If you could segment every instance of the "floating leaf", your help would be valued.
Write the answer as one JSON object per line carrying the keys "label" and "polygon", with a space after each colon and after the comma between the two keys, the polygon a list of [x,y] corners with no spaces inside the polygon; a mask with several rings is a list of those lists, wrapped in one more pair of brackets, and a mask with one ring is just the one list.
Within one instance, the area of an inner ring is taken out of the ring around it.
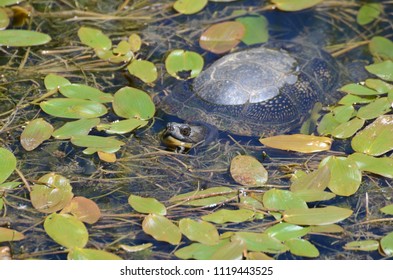
{"label": "floating leaf", "polygon": [[233,179],[238,183],[242,185],[255,187],[264,185],[267,181],[268,177],[268,173],[261,163],[255,158],[251,156],[243,155],[238,155],[232,159],[230,166],[230,172]]}
{"label": "floating leaf", "polygon": [[84,147],[92,148],[92,150],[97,151],[104,151],[109,153],[113,153],[119,150],[121,146],[125,144],[125,143],[114,138],[110,137],[105,137],[89,135],[85,135],[87,136],[75,136],[71,138],[71,143],[72,143],[77,146]]}
{"label": "floating leaf", "polygon": [[320,165],[321,167],[326,165],[330,168],[331,175],[328,187],[332,192],[338,195],[345,196],[349,196],[355,193],[359,189],[362,178],[362,175],[355,161],[349,158],[332,156],[329,156],[322,161]]}
{"label": "floating leaf", "polygon": [[127,67],[127,71],[128,70],[130,74],[135,76],[145,83],[150,83],[154,82],[157,78],[158,77],[157,70],[156,66],[151,62],[146,60],[138,60],[134,59]]}
{"label": "floating leaf", "polygon": [[383,97],[377,99],[362,107],[358,110],[357,117],[363,119],[368,120],[376,118],[390,111],[391,109],[391,104],[388,99],[387,97]]}
{"label": "floating leaf", "polygon": [[286,222],[299,225],[326,225],[335,223],[343,220],[349,217],[354,211],[347,209],[334,206],[329,206],[321,208],[301,209],[291,209],[284,211],[283,218]]}
{"label": "floating leaf", "polygon": [[147,125],[148,121],[136,119],[125,119],[127,120],[116,121],[109,124],[106,124],[102,123],[98,125],[97,126],[97,130],[102,131],[100,130],[105,130],[106,133],[111,134],[123,134],[128,133],[136,129]]}
{"label": "floating leaf", "polygon": [[68,254],[67,257],[68,260],[121,260],[123,259],[112,253],[101,250],[94,249],[80,248],[72,248]]}
{"label": "floating leaf", "polygon": [[10,21],[9,17],[5,9],[1,9],[0,7],[0,30],[6,29],[5,28],[9,25]]}
{"label": "floating leaf", "polygon": [[393,149],[393,115],[385,115],[377,118],[375,121],[359,132],[353,137],[351,144],[353,149],[358,152],[364,153],[369,155],[378,156],[383,154]]}
{"label": "floating leaf", "polygon": [[229,51],[233,48],[239,44],[245,33],[245,28],[243,24],[239,22],[233,21],[228,21],[216,24],[215,24],[208,28],[201,36],[199,40],[199,45],[204,49],[217,54],[221,54]]}
{"label": "floating leaf", "polygon": [[19,182],[5,182],[7,183],[0,184],[0,192],[3,192],[7,190],[11,190],[17,187],[23,183]]}
{"label": "floating leaf", "polygon": [[331,224],[327,225],[315,225],[310,227],[310,232],[319,233],[339,233],[344,232],[344,229],[340,226],[336,224]]}
{"label": "floating leaf", "polygon": [[165,65],[166,69],[171,76],[177,79],[184,80],[194,78],[199,75],[202,70],[204,65],[204,61],[202,56],[195,52],[178,49],[170,52],[165,61]]}
{"label": "floating leaf", "polygon": [[24,1],[22,0],[23,1],[19,0],[1,0],[0,3],[0,7],[4,7],[12,5],[18,4]]}
{"label": "floating leaf", "polygon": [[28,30],[18,30],[20,29],[14,30],[11,29],[7,30],[0,30],[0,46],[3,45],[9,47],[18,47],[35,46],[44,44],[48,43],[51,39],[49,35],[42,33],[34,31]]}
{"label": "floating leaf", "polygon": [[170,199],[170,202],[174,202],[179,203],[177,202],[183,201],[185,205],[200,206],[213,206],[223,202],[234,196],[232,189],[228,187],[215,187],[202,190],[198,190],[175,196]]}
{"label": "floating leaf", "polygon": [[62,214],[52,213],[51,215],[47,216],[44,222],[44,228],[46,233],[56,242],[62,246],[71,249],[76,247],[83,248],[87,243],[89,236],[88,232],[84,224],[75,217],[71,215],[67,214]]}
{"label": "floating leaf", "polygon": [[385,94],[389,91],[393,89],[393,85],[379,79],[366,79],[365,84],[368,87],[375,90],[380,94]]}
{"label": "floating leaf", "polygon": [[374,251],[378,249],[379,247],[379,242],[375,240],[364,240],[360,241],[355,241],[346,243],[344,247],[342,247],[346,250],[366,251]]}
{"label": "floating leaf", "polygon": [[63,86],[71,85],[71,82],[67,79],[61,76],[54,74],[48,74],[44,79],[44,84],[46,88],[46,89],[51,90],[57,89]]}
{"label": "floating leaf", "polygon": [[329,150],[331,146],[332,140],[331,138],[311,135],[296,134],[291,135],[282,135],[274,136],[266,138],[261,138],[259,141],[263,144],[269,147],[284,150],[289,150],[304,153],[310,153]]}
{"label": "floating leaf", "polygon": [[9,242],[21,240],[25,238],[25,236],[21,233],[15,230],[10,229],[2,227],[0,227],[0,243],[3,242]]}
{"label": "floating leaf", "polygon": [[90,199],[84,197],[78,196],[79,197],[74,197],[69,203],[68,205],[64,207],[61,213],[70,213],[76,217],[81,221],[89,224],[93,224],[97,222],[101,216],[101,212],[99,208],[95,202]]}
{"label": "floating leaf", "polygon": [[233,210],[225,209],[221,209],[219,210],[214,212],[210,214],[204,215],[200,218],[205,221],[208,221],[216,223],[221,224],[229,222],[239,223],[250,220],[254,217],[255,213],[254,211],[246,209]]}
{"label": "floating leaf", "polygon": [[292,183],[290,189],[293,192],[297,192],[306,190],[319,191],[324,191],[328,185],[328,184],[330,180],[330,171],[328,167],[324,166],[312,172],[295,179]]}
{"label": "floating leaf", "polygon": [[223,246],[219,248],[214,252],[210,258],[210,259],[215,260],[241,260],[243,257],[243,253],[245,249],[245,245],[243,241],[241,240],[232,240],[225,246]]}
{"label": "floating leaf", "polygon": [[332,112],[335,119],[340,123],[347,122],[353,115],[355,111],[354,107],[351,105],[341,105],[343,106],[338,106],[333,109]]}
{"label": "floating leaf", "polygon": [[268,28],[268,22],[265,16],[248,16],[246,17],[241,17],[236,19],[236,21],[241,23],[244,25],[245,29],[245,33],[242,39],[242,40],[246,45],[250,45],[267,42],[269,37]]}
{"label": "floating leaf", "polygon": [[348,94],[363,96],[377,95],[380,94],[376,91],[367,87],[363,86],[364,85],[355,84],[351,83],[353,84],[348,84],[340,88],[339,90]]}
{"label": "floating leaf", "polygon": [[248,252],[246,256],[246,259],[249,260],[273,260],[275,259],[269,256],[264,253],[260,252]]}
{"label": "floating leaf", "polygon": [[112,42],[111,41],[106,35],[101,32],[103,31],[93,28],[85,27],[81,27],[78,31],[78,36],[82,43],[91,47],[95,49],[109,50],[112,46]]}
{"label": "floating leaf", "polygon": [[327,135],[332,134],[332,133],[336,127],[340,125],[340,124],[334,117],[333,112],[332,114],[331,112],[324,115],[318,125],[317,130],[319,134],[323,135]]}
{"label": "floating leaf", "polygon": [[97,102],[102,103],[106,103],[111,102],[113,101],[113,97],[111,94],[107,94],[96,88],[87,85],[81,84],[69,84],[71,85],[67,85],[61,86],[59,90],[61,94],[65,96],[66,97],[73,98],[86,99]]}
{"label": "floating leaf", "polygon": [[114,98],[113,104],[113,108],[116,114],[117,115],[124,118],[135,118],[145,120],[147,120],[153,117],[155,112],[155,107],[153,102],[150,97],[146,92],[130,87],[123,87],[115,93]]}
{"label": "floating leaf", "polygon": [[100,152],[98,149],[97,154],[100,159],[101,160],[106,162],[110,162],[111,163],[116,162],[117,159],[115,154],[113,153],[108,153],[101,151]]}
{"label": "floating leaf", "polygon": [[274,211],[281,210],[292,209],[303,208],[303,209],[307,208],[307,204],[303,200],[296,196],[293,192],[284,190],[279,190],[274,188],[264,193],[263,198],[263,203],[264,207],[270,210],[276,210]]}
{"label": "floating leaf", "polygon": [[385,61],[380,63],[376,63],[366,66],[365,67],[367,71],[375,75],[384,80],[392,82],[393,80],[393,63],[391,60],[387,60]]}
{"label": "floating leaf", "polygon": [[393,231],[385,236],[380,240],[380,246],[384,254],[385,254],[388,256],[389,256],[393,255]]}
{"label": "floating leaf", "polygon": [[262,251],[262,252],[275,254],[284,252],[289,249],[284,245],[277,239],[265,233],[245,232],[239,232],[235,233],[230,240],[239,240],[243,241],[246,245],[247,250],[254,251]]}
{"label": "floating leaf", "polygon": [[107,108],[100,103],[88,100],[73,98],[54,98],[47,101],[40,102],[40,106],[43,111],[50,115],[57,117],[69,118],[73,119],[88,118],[94,118],[99,117],[107,113]]}
{"label": "floating leaf", "polygon": [[140,50],[142,43],[141,37],[138,34],[134,33],[130,35],[128,39],[128,43],[130,44],[130,48],[132,52],[138,52]]}
{"label": "floating leaf", "polygon": [[304,190],[298,191],[294,193],[297,197],[305,201],[306,202],[312,202],[329,200],[335,197],[336,196],[334,193],[322,191],[318,191],[310,189],[311,190]]}
{"label": "floating leaf", "polygon": [[165,205],[158,201],[154,198],[146,198],[139,196],[134,195],[130,195],[128,199],[128,202],[132,208],[136,211],[142,213],[146,213],[151,214],[149,213],[160,215],[166,215],[167,211]]}
{"label": "floating leaf", "polygon": [[373,21],[377,18],[378,18],[381,12],[382,8],[381,4],[377,3],[367,3],[362,6],[359,11],[357,15],[357,23],[361,25],[365,25],[372,22]]}
{"label": "floating leaf", "polygon": [[126,55],[131,51],[131,47],[128,41],[121,40],[118,45],[113,49],[113,53],[116,54],[122,55]]}
{"label": "floating leaf", "polygon": [[159,241],[164,241],[169,243],[175,245],[179,244],[181,240],[181,233],[178,227],[175,225],[168,219],[163,216],[154,214],[150,214],[143,219],[142,227],[144,232],[150,235],[155,239]]}
{"label": "floating leaf", "polygon": [[356,163],[360,170],[369,172],[383,176],[389,178],[393,178],[393,158],[389,157],[384,157],[378,158],[364,154],[360,153],[354,153],[347,157],[356,162]]}
{"label": "floating leaf", "polygon": [[144,244],[132,246],[127,245],[123,244],[119,245],[119,249],[120,248],[127,252],[137,252],[145,250],[152,247],[154,245],[151,243],[146,243]]}
{"label": "floating leaf", "polygon": [[347,122],[341,124],[334,128],[331,134],[333,136],[340,139],[345,139],[351,137],[364,126],[365,122],[365,120],[364,119],[356,118],[356,117],[351,120]]}
{"label": "floating leaf", "polygon": [[23,131],[20,138],[21,144],[24,149],[28,151],[32,151],[45,141],[49,139],[54,129],[53,126],[41,118],[39,118],[29,122]]}
{"label": "floating leaf", "polygon": [[181,232],[189,239],[203,244],[210,245],[216,245],[219,241],[219,235],[217,230],[215,226],[209,222],[203,221],[195,221],[189,218],[184,218],[179,221],[179,227]]}
{"label": "floating leaf", "polygon": [[285,241],[294,238],[299,238],[305,235],[310,231],[310,227],[303,227],[296,225],[290,224],[283,222],[284,223],[280,223],[268,228],[265,232],[266,233],[270,236],[274,237],[280,241]]}
{"label": "floating leaf", "polygon": [[373,37],[369,44],[369,48],[372,55],[381,59],[382,60],[393,59],[393,42],[390,40],[386,38],[380,36],[377,36]]}
{"label": "floating leaf", "polygon": [[318,257],[319,256],[319,252],[317,248],[312,244],[309,241],[301,239],[295,238],[296,239],[291,239],[284,242],[285,245],[289,247],[290,252],[294,255],[312,258]]}
{"label": "floating leaf", "polygon": [[91,130],[91,129],[99,124],[100,120],[99,118],[93,118],[91,119],[82,119],[75,121],[65,123],[63,126],[55,130],[52,134],[53,137],[57,139],[69,139],[74,136],[83,135],[88,135],[88,134]]}
{"label": "floating leaf", "polygon": [[200,11],[207,5],[208,1],[209,0],[178,0],[174,3],[173,8],[180,13],[185,14],[194,14]]}
{"label": "floating leaf", "polygon": [[15,157],[12,152],[4,148],[0,148],[0,183],[3,183],[12,173],[16,168],[16,166],[17,162]]}
{"label": "floating leaf", "polygon": [[344,105],[351,105],[360,104],[369,103],[374,100],[376,96],[370,95],[363,95],[365,96],[348,94],[341,99],[340,99],[338,103]]}
{"label": "floating leaf", "polygon": [[324,0],[299,0],[295,1],[291,0],[271,0],[272,3],[276,5],[277,8],[283,11],[298,11],[310,8],[322,2]]}
{"label": "floating leaf", "polygon": [[207,245],[199,243],[192,243],[191,245],[183,247],[175,252],[175,256],[181,259],[188,259],[207,260],[212,259],[213,254],[218,250],[223,247],[227,247],[230,242],[228,239],[223,239],[225,240],[220,240],[218,244],[214,245]]}

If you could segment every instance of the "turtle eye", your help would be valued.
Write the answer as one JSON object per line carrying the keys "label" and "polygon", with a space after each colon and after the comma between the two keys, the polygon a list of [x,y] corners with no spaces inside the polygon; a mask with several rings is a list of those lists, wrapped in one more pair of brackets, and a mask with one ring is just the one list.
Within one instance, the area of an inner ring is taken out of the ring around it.
{"label": "turtle eye", "polygon": [[185,126],[185,127],[180,128],[180,133],[184,136],[190,136],[191,132],[191,128],[189,126]]}

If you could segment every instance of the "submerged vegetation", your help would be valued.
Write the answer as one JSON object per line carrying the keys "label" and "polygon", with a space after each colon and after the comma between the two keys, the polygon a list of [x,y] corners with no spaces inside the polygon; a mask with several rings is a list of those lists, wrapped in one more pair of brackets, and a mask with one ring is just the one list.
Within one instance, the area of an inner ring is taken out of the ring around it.
{"label": "submerged vegetation", "polygon": [[[27,1],[0,0],[0,69],[0,259],[173,259],[281,259],[304,258],[341,259],[390,258],[393,254],[393,211],[391,181],[393,177],[393,122],[391,113],[393,101],[393,51],[390,2],[367,3],[325,0],[291,1],[287,0],[251,1],[164,0],[116,1]],[[170,94],[174,84],[184,83],[197,76],[207,64],[234,49],[252,46],[276,39],[292,39],[296,37],[318,42],[323,38],[326,49],[347,68],[349,77],[359,78],[340,86],[342,97],[337,103],[312,114],[309,134],[280,135],[258,140],[224,135],[211,144],[198,147],[185,154],[168,151],[160,142],[160,133],[169,117],[160,112],[160,96]]]}

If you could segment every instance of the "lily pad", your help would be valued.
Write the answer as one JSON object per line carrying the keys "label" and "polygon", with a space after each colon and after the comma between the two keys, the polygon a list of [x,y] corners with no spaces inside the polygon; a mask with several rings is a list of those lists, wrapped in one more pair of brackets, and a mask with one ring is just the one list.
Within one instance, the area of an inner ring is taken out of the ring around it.
{"label": "lily pad", "polygon": [[389,178],[393,178],[393,158],[389,157],[382,157],[378,158],[368,155],[360,153],[354,153],[348,156],[348,158],[349,158],[355,162],[361,171],[365,171],[383,176]]}
{"label": "lily pad", "polygon": [[373,251],[378,250],[379,246],[379,242],[375,240],[362,240],[360,241],[355,241],[346,243],[343,248],[346,250],[365,251]]}
{"label": "lily pad", "polygon": [[341,139],[345,139],[351,137],[363,127],[365,123],[365,120],[360,118],[355,117],[351,120],[347,122],[341,124],[336,127],[332,130],[331,135],[337,138]]}
{"label": "lily pad", "polygon": [[41,118],[39,118],[29,122],[23,131],[20,137],[21,144],[23,148],[27,151],[32,151],[45,141],[49,139],[54,129],[53,126]]}
{"label": "lily pad", "polygon": [[250,45],[267,42],[269,37],[268,28],[268,22],[265,16],[249,16],[247,17],[241,17],[236,19],[236,21],[241,23],[244,25],[245,29],[245,33],[242,39],[242,40],[246,45]]}
{"label": "lily pad", "polygon": [[393,215],[393,204],[389,204],[391,205],[388,205],[380,209],[380,211],[386,214]]}
{"label": "lily pad", "polygon": [[7,30],[0,30],[0,46],[15,47],[22,47],[42,45],[48,43],[52,38],[48,35],[40,32],[28,30],[18,30],[20,29],[14,30],[11,29]]}
{"label": "lily pad", "polygon": [[50,115],[57,117],[69,118],[73,119],[88,118],[94,118],[99,117],[107,113],[107,108],[100,103],[93,101],[76,98],[54,98],[47,101],[40,102],[40,106],[43,111]]}
{"label": "lily pad", "polygon": [[68,261],[69,260],[121,260],[123,259],[112,253],[101,250],[84,248],[74,248],[72,249],[71,249],[67,256]]}
{"label": "lily pad", "polygon": [[159,241],[164,241],[169,243],[173,245],[177,245],[180,243],[182,235],[179,228],[168,219],[163,216],[154,214],[150,214],[145,217],[142,224],[142,228],[144,232],[150,235],[155,239]]}
{"label": "lily pad", "polygon": [[150,83],[154,82],[157,78],[158,77],[157,70],[156,66],[151,62],[146,60],[138,60],[134,59],[127,67],[127,71],[128,70],[130,74],[135,76],[145,83]]}
{"label": "lily pad", "polygon": [[393,149],[393,115],[385,115],[377,118],[375,121],[359,132],[353,137],[351,144],[353,149],[358,152],[364,153],[369,155],[378,156],[383,154]]}
{"label": "lily pad", "polygon": [[168,201],[176,203],[182,202],[186,205],[199,206],[213,206],[221,203],[226,201],[230,198],[234,196],[233,190],[228,187],[214,187],[203,190],[198,190],[178,195],[173,197]]}
{"label": "lily pad", "polygon": [[232,159],[230,166],[230,172],[233,179],[240,184],[246,186],[250,186],[254,187],[263,185],[267,182],[268,174],[266,170],[262,164],[255,158],[251,156],[243,155],[238,155]]}
{"label": "lily pad", "polygon": [[388,256],[389,256],[393,255],[393,231],[385,236],[380,240],[380,246],[384,254],[385,254]]}
{"label": "lily pad", "polygon": [[366,79],[365,84],[368,87],[375,90],[380,94],[385,94],[389,91],[393,89],[393,85],[379,79]]}
{"label": "lily pad", "polygon": [[90,132],[92,128],[96,126],[100,123],[100,119],[98,118],[93,118],[89,119],[82,119],[75,121],[65,123],[63,126],[55,130],[52,134],[53,137],[57,139],[69,139],[74,136],[86,135]]}
{"label": "lily pad", "polygon": [[380,63],[376,63],[366,66],[365,67],[367,71],[371,73],[384,80],[392,82],[393,80],[393,63],[391,60],[387,60],[385,61]]}
{"label": "lily pad", "polygon": [[329,206],[321,208],[301,209],[290,209],[285,211],[283,217],[284,221],[294,224],[301,225],[326,225],[335,223],[343,220],[349,217],[353,212],[352,210],[338,207],[334,206]]}
{"label": "lily pad", "polygon": [[350,119],[354,114],[355,110],[353,106],[351,105],[341,105],[343,106],[338,106],[333,109],[332,112],[335,119],[340,123],[346,122],[350,120]]}
{"label": "lily pad", "polygon": [[204,61],[202,56],[195,52],[182,50],[181,49],[171,50],[165,61],[165,65],[166,69],[171,76],[177,79],[184,80],[194,78],[199,75],[202,70],[204,65]]}
{"label": "lily pad", "polygon": [[201,216],[202,220],[220,224],[229,223],[227,222],[239,223],[250,220],[254,217],[255,213],[254,211],[246,209],[233,210],[225,209],[221,209],[210,214],[209,214]]}
{"label": "lily pad", "polygon": [[313,244],[306,240],[302,239],[295,238],[285,241],[284,244],[289,247],[290,252],[294,255],[312,258],[315,258],[319,256],[319,252],[318,250]]}
{"label": "lily pad", "polygon": [[298,11],[310,8],[322,2],[324,0],[299,0],[295,1],[291,0],[271,0],[272,3],[279,9],[283,11]]}
{"label": "lily pad", "polygon": [[114,138],[110,137],[105,137],[89,135],[82,135],[80,136],[73,136],[71,139],[71,143],[72,143],[77,146],[91,148],[93,152],[94,151],[105,151],[103,152],[113,153],[119,150],[121,146],[125,144],[125,143]]}
{"label": "lily pad", "polygon": [[263,204],[265,208],[276,211],[279,210],[296,209],[300,208],[301,209],[307,209],[307,204],[300,198],[290,191],[284,190],[279,190],[274,188],[264,193],[263,198]]}
{"label": "lily pad", "polygon": [[328,167],[324,166],[308,174],[306,174],[298,178],[295,178],[292,182],[290,189],[292,192],[296,192],[308,190],[317,191],[324,191],[328,185],[328,184],[330,180],[330,171]]}
{"label": "lily pad", "polygon": [[47,90],[54,90],[59,88],[63,86],[71,85],[71,82],[67,79],[61,76],[54,74],[48,74],[44,79],[44,84]]}
{"label": "lily pad", "polygon": [[208,1],[209,0],[178,0],[174,3],[173,8],[180,13],[185,14],[194,14],[200,11],[207,5]]}
{"label": "lily pad", "polygon": [[230,240],[236,241],[234,240],[239,240],[243,241],[246,245],[247,250],[254,251],[269,253],[275,254],[284,252],[289,249],[284,245],[276,238],[265,233],[245,232],[240,232],[235,233]]}
{"label": "lily pad", "polygon": [[210,258],[212,260],[240,260],[243,258],[243,254],[245,250],[245,243],[241,240],[231,240],[226,246],[222,246],[215,251]]}
{"label": "lily pad", "polygon": [[158,201],[154,198],[146,198],[139,196],[134,195],[130,195],[128,199],[128,202],[132,208],[136,211],[142,213],[146,213],[150,214],[151,213],[159,215],[166,215],[167,211],[165,205]]}
{"label": "lily pad", "polygon": [[131,87],[123,87],[115,93],[114,98],[113,104],[113,108],[116,114],[117,115],[124,118],[135,118],[143,120],[147,120],[153,117],[155,112],[155,106],[149,95],[145,92]]}
{"label": "lily pad", "polygon": [[101,216],[101,212],[99,208],[95,202],[90,199],[84,197],[78,196],[79,197],[74,197],[69,203],[67,206],[65,206],[61,212],[62,214],[66,213],[70,213],[76,217],[81,221],[89,224],[93,224],[97,222]]}
{"label": "lily pad", "polygon": [[271,236],[281,241],[285,241],[293,238],[297,238],[301,237],[305,235],[310,231],[310,227],[302,227],[298,225],[289,224],[284,222],[280,223],[268,228],[265,232],[266,233],[270,236]]}
{"label": "lily pad", "polygon": [[16,168],[17,161],[13,153],[8,150],[4,148],[0,148],[0,183],[3,183],[13,172]]}
{"label": "lily pad", "polygon": [[362,96],[371,96],[380,94],[376,91],[363,85],[357,84],[351,83],[353,84],[348,84],[340,88],[339,90],[348,94],[350,94]]}
{"label": "lily pad", "polygon": [[71,98],[87,99],[93,101],[100,103],[105,103],[112,102],[114,97],[110,94],[105,93],[98,89],[87,85],[81,84],[71,84],[69,85],[65,85],[60,87],[59,89],[60,93],[66,97]]}
{"label": "lily pad", "polygon": [[391,111],[391,104],[386,96],[381,98],[379,98],[360,108],[357,113],[357,117],[366,120],[368,120],[376,118],[390,111]]}
{"label": "lily pad", "polygon": [[333,140],[327,137],[310,135],[296,134],[291,135],[279,135],[266,138],[261,138],[259,141],[263,144],[269,147],[283,150],[287,150],[299,152],[304,153],[310,153],[323,151],[330,150],[331,145]]}
{"label": "lily pad", "polygon": [[145,250],[152,247],[154,245],[151,243],[144,243],[144,244],[132,246],[127,245],[123,244],[119,245],[120,246],[118,247],[127,252],[137,252]]}
{"label": "lily pad", "polygon": [[362,6],[359,11],[357,15],[357,23],[361,25],[365,25],[370,23],[379,17],[379,16],[381,12],[382,8],[381,4],[377,3],[367,3]]}
{"label": "lily pad", "polygon": [[218,250],[223,247],[226,247],[229,243],[230,245],[230,240],[226,239],[222,239],[224,240],[220,240],[217,244],[213,245],[207,245],[199,243],[193,243],[190,245],[181,248],[174,253],[176,257],[180,258],[181,259],[188,259],[207,260],[212,259],[213,254]]}
{"label": "lily pad", "polygon": [[306,202],[310,202],[323,201],[329,200],[337,196],[335,194],[330,192],[320,191],[309,189],[311,190],[305,190],[294,192],[295,195]]}
{"label": "lily pad", "polygon": [[142,40],[141,38],[138,34],[134,33],[133,33],[129,36],[128,41],[129,45],[132,52],[138,52],[140,49],[142,44]]}
{"label": "lily pad", "polygon": [[86,45],[95,49],[109,50],[112,46],[112,43],[108,36],[102,33],[102,31],[98,29],[86,27],[81,27],[78,31],[78,36],[82,43]]}
{"label": "lily pad", "polygon": [[202,48],[209,51],[217,54],[221,54],[229,51],[233,48],[239,44],[245,33],[245,28],[243,24],[239,22],[233,21],[228,21],[216,24],[215,24],[210,27],[200,36],[199,43]]}
{"label": "lily pad", "polygon": [[0,7],[4,7],[12,5],[18,4],[24,1],[22,0],[23,1],[19,0],[1,0],[0,3]]}
{"label": "lily pad", "polygon": [[98,125],[97,126],[97,130],[102,131],[100,130],[105,130],[106,133],[111,134],[123,134],[128,133],[136,129],[146,126],[148,123],[148,121],[137,119],[132,119],[129,119],[117,121],[108,124],[102,123]]}
{"label": "lily pad", "polygon": [[21,233],[15,230],[10,229],[2,227],[0,227],[0,243],[5,242],[9,242],[21,240],[25,238],[25,236]]}
{"label": "lily pad", "polygon": [[333,113],[331,112],[324,115],[318,125],[317,130],[319,134],[324,135],[328,135],[332,134],[332,133],[336,127],[338,127],[340,124],[334,117]]}
{"label": "lily pad", "polygon": [[71,249],[76,247],[83,248],[87,243],[89,236],[88,232],[84,224],[75,217],[71,215],[67,214],[62,214],[52,213],[51,215],[47,216],[44,222],[44,228],[46,233],[56,242],[62,246]]}
{"label": "lily pad", "polygon": [[319,233],[340,233],[344,232],[344,229],[340,226],[336,224],[330,224],[326,225],[318,225],[310,226],[310,232]]}
{"label": "lily pad", "polygon": [[390,40],[386,38],[379,36],[374,36],[370,42],[369,47],[370,51],[374,57],[378,57],[382,60],[393,59],[393,42]]}
{"label": "lily pad", "polygon": [[209,222],[203,221],[196,221],[189,218],[184,218],[179,221],[179,227],[181,232],[189,239],[203,244],[210,245],[216,245],[219,241],[219,235],[217,230],[215,226]]}

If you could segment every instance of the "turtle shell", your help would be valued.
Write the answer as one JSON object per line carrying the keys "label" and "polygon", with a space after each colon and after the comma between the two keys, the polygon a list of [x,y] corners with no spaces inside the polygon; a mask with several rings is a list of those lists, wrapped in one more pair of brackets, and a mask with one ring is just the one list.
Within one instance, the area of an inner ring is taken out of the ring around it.
{"label": "turtle shell", "polygon": [[240,135],[254,136],[271,135],[288,132],[299,126],[309,114],[316,102],[329,103],[335,99],[335,90],[339,83],[339,65],[331,55],[315,46],[295,42],[279,41],[274,41],[259,47],[243,50],[226,55],[213,63],[195,79],[192,84],[185,83],[174,88],[172,92],[162,100],[161,107],[166,113],[177,116],[189,122],[200,121],[215,125],[218,129]]}

